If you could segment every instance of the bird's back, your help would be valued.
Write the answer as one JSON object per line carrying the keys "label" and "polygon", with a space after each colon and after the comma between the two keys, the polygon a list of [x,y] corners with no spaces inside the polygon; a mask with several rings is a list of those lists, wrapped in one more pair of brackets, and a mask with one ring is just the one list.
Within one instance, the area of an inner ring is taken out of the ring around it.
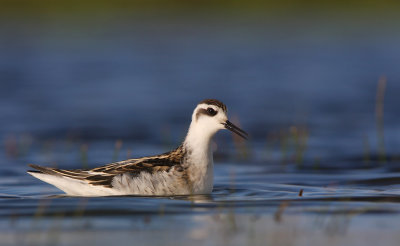
{"label": "bird's back", "polygon": [[155,195],[159,196],[168,195],[183,195],[192,193],[187,174],[187,167],[183,161],[185,152],[183,147],[181,146],[170,152],[155,156],[136,159],[131,159],[114,163],[88,170],[74,169],[76,170],[66,170],[39,166],[31,164],[30,166],[38,171],[28,171],[28,173],[41,180],[55,186],[70,195],[77,196],[94,196],[117,195]]}

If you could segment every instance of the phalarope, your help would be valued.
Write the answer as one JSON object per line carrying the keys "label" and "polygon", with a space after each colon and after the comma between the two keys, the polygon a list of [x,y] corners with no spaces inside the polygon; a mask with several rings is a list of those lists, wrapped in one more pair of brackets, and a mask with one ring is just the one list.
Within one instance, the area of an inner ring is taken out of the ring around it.
{"label": "phalarope", "polygon": [[29,164],[36,171],[27,171],[31,175],[60,189],[68,195],[75,196],[100,196],[123,195],[143,195],[158,196],[204,194],[212,193],[213,186],[213,157],[210,142],[216,132],[222,129],[227,129],[246,139],[247,133],[230,122],[227,117],[227,107],[221,102],[214,99],[207,99],[199,102],[192,115],[192,120],[184,142],[176,149],[160,155],[127,160],[113,163],[88,170],[77,169],[73,170],[66,170]]}

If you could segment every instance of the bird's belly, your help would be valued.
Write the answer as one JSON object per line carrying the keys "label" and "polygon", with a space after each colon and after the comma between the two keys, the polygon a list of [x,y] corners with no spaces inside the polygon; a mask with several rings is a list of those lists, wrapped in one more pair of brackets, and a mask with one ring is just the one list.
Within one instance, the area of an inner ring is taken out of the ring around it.
{"label": "bird's belly", "polygon": [[133,176],[132,174],[126,173],[115,177],[112,183],[113,188],[112,189],[123,195],[148,195],[155,196],[178,195],[183,195],[190,194],[188,186],[182,180],[181,174],[176,172],[159,172],[154,174],[146,173],[142,173],[137,176]]}

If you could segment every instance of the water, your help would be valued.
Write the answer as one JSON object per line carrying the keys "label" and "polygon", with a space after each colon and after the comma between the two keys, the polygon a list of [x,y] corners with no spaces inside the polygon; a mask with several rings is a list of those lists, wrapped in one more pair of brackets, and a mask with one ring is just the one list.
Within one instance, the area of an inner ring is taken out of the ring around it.
{"label": "water", "polygon": [[[398,67],[400,56],[398,18],[383,17],[379,20],[329,17],[284,19],[277,17],[261,18],[212,16],[205,21],[201,16],[148,16],[144,15],[97,18],[44,16],[38,19],[28,15],[14,17],[1,22],[0,57],[1,90],[0,95],[0,134],[3,140],[0,158],[0,245],[107,245],[117,243],[123,245],[311,245],[398,245],[400,216],[399,97],[400,88]],[[94,167],[112,161],[164,152],[178,145],[184,136],[195,104],[205,98],[218,98],[228,105],[231,118],[251,134],[250,140],[244,143],[234,139],[227,132],[217,134],[215,141],[215,186],[210,196],[167,197],[116,197],[82,198],[67,197],[55,188],[27,175],[27,162],[66,168]],[[376,99],[379,78],[385,85],[383,126],[375,119]]]}
{"label": "water", "polygon": [[[331,172],[307,170],[282,170],[282,166],[227,163],[216,165],[216,183],[214,191],[210,196],[176,197],[164,198],[132,197],[74,198],[61,196],[55,188],[30,179],[21,170],[11,178],[2,180],[1,186],[7,193],[1,195],[1,236],[3,245],[60,245],[75,244],[82,245],[88,242],[105,245],[115,240],[126,246],[134,242],[138,244],[183,244],[206,245],[210,244],[257,245],[272,244],[307,245],[311,239],[316,243],[331,241],[332,245],[352,244],[359,245],[370,245],[378,243],[384,237],[386,245],[394,245],[398,242],[399,194],[400,189],[398,173],[389,172],[386,167],[366,170],[350,169]],[[302,189],[302,196],[298,195]]]}

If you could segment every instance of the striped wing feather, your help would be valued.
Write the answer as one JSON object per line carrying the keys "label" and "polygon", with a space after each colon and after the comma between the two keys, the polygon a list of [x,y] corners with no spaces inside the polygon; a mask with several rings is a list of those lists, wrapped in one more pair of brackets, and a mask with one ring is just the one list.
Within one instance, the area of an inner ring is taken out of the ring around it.
{"label": "striped wing feather", "polygon": [[44,167],[32,164],[28,165],[31,167],[41,172],[46,174],[62,176],[80,180],[84,180],[93,185],[99,185],[111,188],[112,186],[112,179],[117,175],[125,173],[129,173],[136,177],[143,172],[153,173],[155,172],[164,171],[168,172],[173,166],[180,165],[183,154],[183,150],[180,146],[178,149],[164,154],[152,157],[147,157],[136,159],[131,159],[113,163],[92,169],[88,170],[77,169],[71,170],[67,170],[54,168]]}

